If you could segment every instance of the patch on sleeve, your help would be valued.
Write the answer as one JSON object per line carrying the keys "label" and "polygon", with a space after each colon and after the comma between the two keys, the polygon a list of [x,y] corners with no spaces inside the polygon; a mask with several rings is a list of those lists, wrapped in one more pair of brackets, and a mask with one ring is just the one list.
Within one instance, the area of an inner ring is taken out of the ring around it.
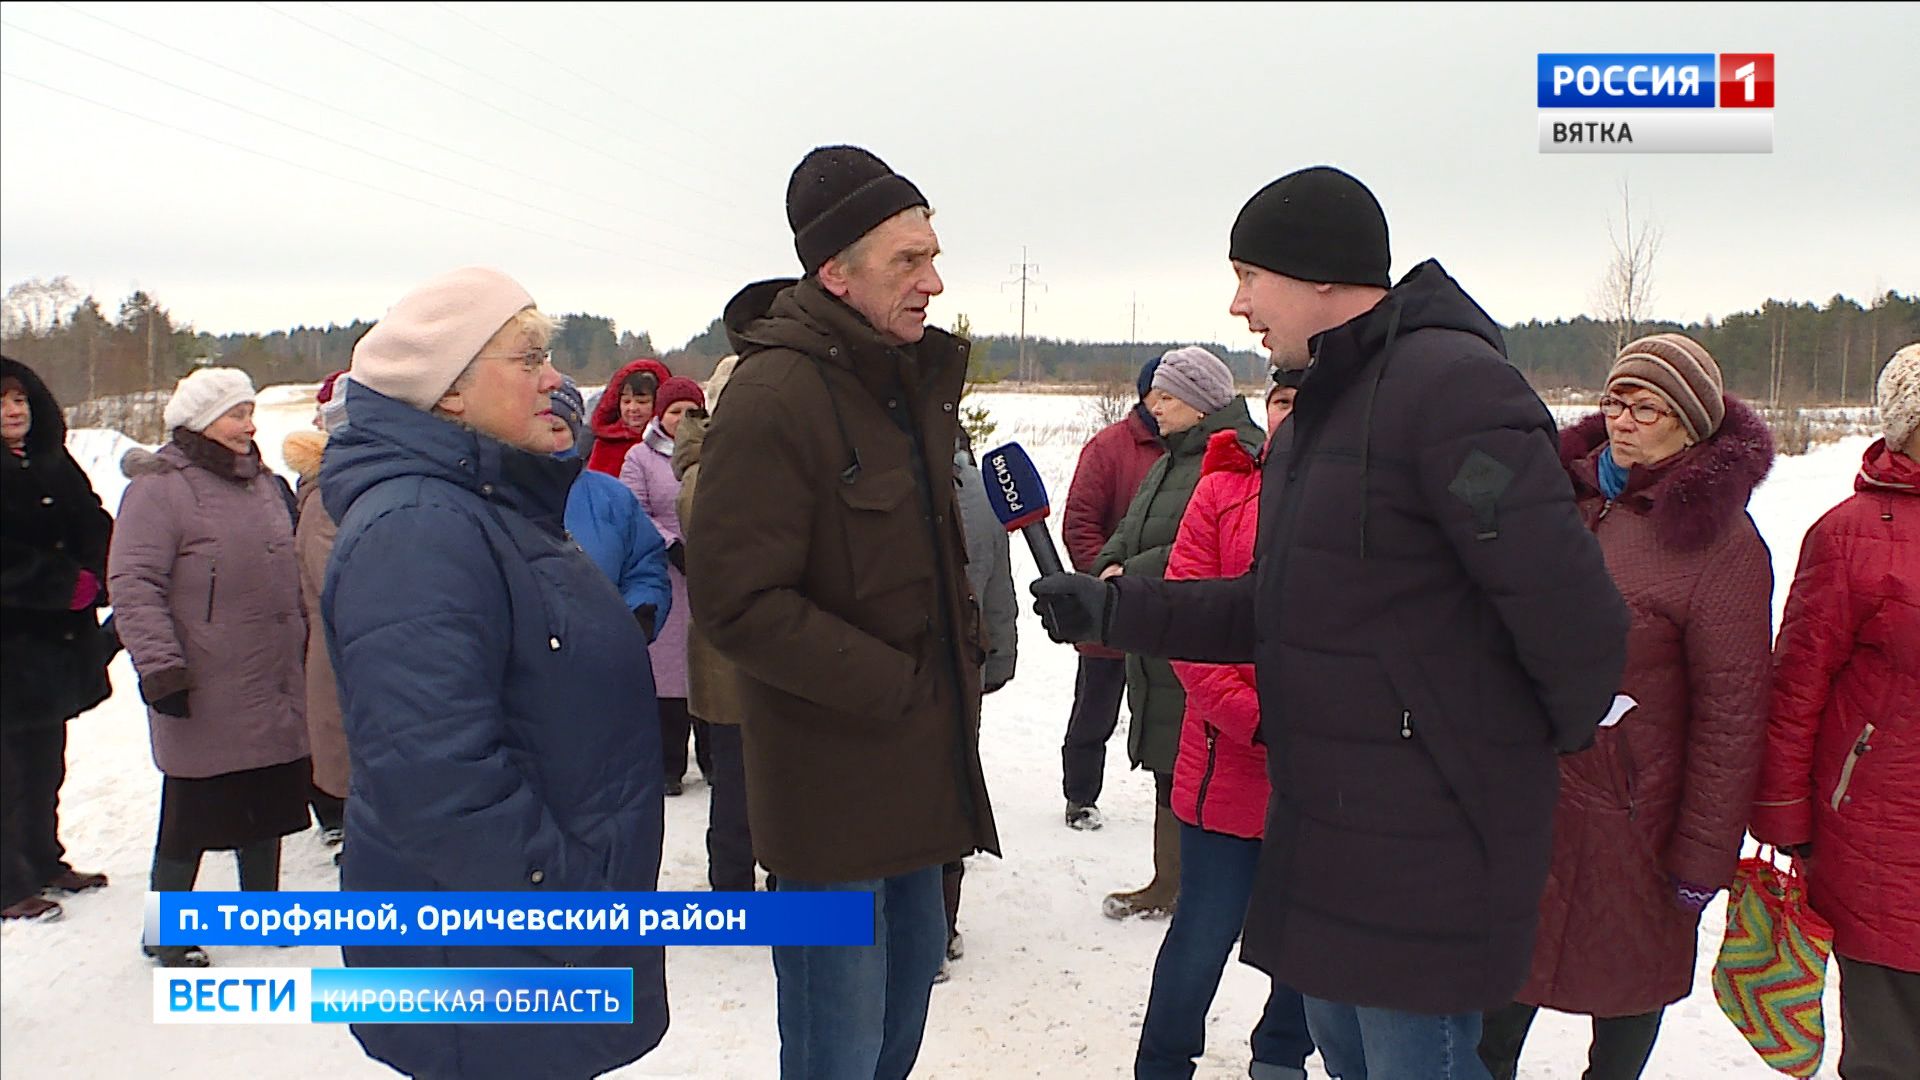
{"label": "patch on sleeve", "polygon": [[1478,448],[1471,451],[1448,486],[1449,492],[1466,504],[1474,514],[1476,540],[1485,541],[1498,537],[1497,518],[1498,501],[1510,485],[1514,477],[1513,470]]}

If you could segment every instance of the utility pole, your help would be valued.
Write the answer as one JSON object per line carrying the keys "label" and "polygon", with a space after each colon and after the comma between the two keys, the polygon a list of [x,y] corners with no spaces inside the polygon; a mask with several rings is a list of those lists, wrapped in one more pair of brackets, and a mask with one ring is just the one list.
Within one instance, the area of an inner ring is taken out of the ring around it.
{"label": "utility pole", "polygon": [[1040,267],[1027,261],[1028,249],[1023,245],[1021,262],[1009,270],[1018,275],[1017,279],[1003,283],[1003,289],[1016,283],[1020,289],[1020,324],[1017,369],[1021,382],[1032,382],[1034,372],[1030,369],[1026,349],[1027,290],[1030,284],[1043,290],[1047,287],[1035,278]]}
{"label": "utility pole", "polygon": [[1130,304],[1130,327],[1128,357],[1129,361],[1133,360],[1135,346],[1137,341],[1137,320],[1138,306],[1137,293],[1132,294]]}

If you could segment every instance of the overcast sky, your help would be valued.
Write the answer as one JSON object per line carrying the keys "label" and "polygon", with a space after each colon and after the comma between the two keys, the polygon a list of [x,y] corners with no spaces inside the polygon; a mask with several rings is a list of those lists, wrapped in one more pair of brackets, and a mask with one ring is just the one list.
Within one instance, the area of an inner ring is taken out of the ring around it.
{"label": "overcast sky", "polygon": [[[0,279],[67,274],[109,306],[141,286],[203,330],[264,330],[377,315],[416,281],[462,264],[492,264],[519,278],[548,312],[594,311],[673,348],[704,327],[743,283],[797,272],[783,201],[790,170],[811,146],[847,141],[870,148],[919,185],[936,207],[947,293],[931,309],[941,326],[963,311],[978,331],[1014,331],[1022,246],[1039,269],[1027,326],[1032,335],[1126,340],[1134,296],[1142,339],[1253,341],[1228,315],[1227,232],[1242,203],[1265,182],[1303,165],[1336,163],[1370,184],[1390,217],[1395,276],[1435,256],[1502,322],[1590,312],[1623,182],[1665,233],[1656,274],[1656,312],[1682,320],[1752,307],[1771,296],[1811,300],[1920,289],[1920,141],[1912,119],[1920,5],[1620,5],[1062,5],[338,4],[276,1],[223,4],[0,4]],[[1538,51],[1776,52],[1775,152],[1767,156],[1547,156],[1536,150],[1534,72]]]}

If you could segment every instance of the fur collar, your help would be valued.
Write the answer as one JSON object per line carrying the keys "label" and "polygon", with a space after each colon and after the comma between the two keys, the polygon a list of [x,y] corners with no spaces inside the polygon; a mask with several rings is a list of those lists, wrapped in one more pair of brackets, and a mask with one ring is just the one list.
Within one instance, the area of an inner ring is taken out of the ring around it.
{"label": "fur collar", "polygon": [[[1769,473],[1775,457],[1773,437],[1764,419],[1744,402],[1729,393],[1724,421],[1715,436],[1650,469],[1634,466],[1619,503],[1652,519],[1658,541],[1681,551],[1700,550],[1712,544],[1744,511],[1752,492]],[[1598,451],[1607,444],[1605,417],[1597,411],[1561,432],[1560,456],[1580,498],[1601,497],[1596,477]]]}

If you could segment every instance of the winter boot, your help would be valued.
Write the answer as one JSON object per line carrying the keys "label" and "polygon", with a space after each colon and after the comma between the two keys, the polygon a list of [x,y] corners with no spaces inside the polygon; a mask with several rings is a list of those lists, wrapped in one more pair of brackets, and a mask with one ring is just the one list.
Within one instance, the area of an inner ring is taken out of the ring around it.
{"label": "winter boot", "polygon": [[1130,892],[1110,894],[1103,900],[1103,913],[1109,918],[1121,920],[1136,916],[1160,917],[1172,915],[1177,900],[1180,864],[1179,845],[1179,823],[1169,807],[1156,805],[1154,832],[1154,878],[1145,888]]}
{"label": "winter boot", "polygon": [[197,946],[158,945],[142,945],[142,951],[145,956],[158,962],[159,966],[170,968],[204,968],[210,966],[210,959],[205,951]]}
{"label": "winter boot", "polygon": [[279,886],[281,855],[281,841],[276,837],[246,846],[237,850],[238,876],[240,888],[245,891],[277,891]]}
{"label": "winter boot", "polygon": [[0,910],[0,918],[33,922],[50,922],[59,920],[63,915],[62,905],[35,894],[24,898],[19,901]]}
{"label": "winter boot", "polygon": [[[168,858],[155,852],[150,879],[150,888],[157,892],[180,892],[193,891],[201,861],[199,854],[187,860]],[[165,967],[207,967],[211,963],[205,951],[197,946],[142,944],[142,953]]]}
{"label": "winter boot", "polygon": [[1104,823],[1103,816],[1095,804],[1082,804],[1069,801],[1065,813],[1065,823],[1069,828],[1079,831],[1092,831],[1100,829]]}

